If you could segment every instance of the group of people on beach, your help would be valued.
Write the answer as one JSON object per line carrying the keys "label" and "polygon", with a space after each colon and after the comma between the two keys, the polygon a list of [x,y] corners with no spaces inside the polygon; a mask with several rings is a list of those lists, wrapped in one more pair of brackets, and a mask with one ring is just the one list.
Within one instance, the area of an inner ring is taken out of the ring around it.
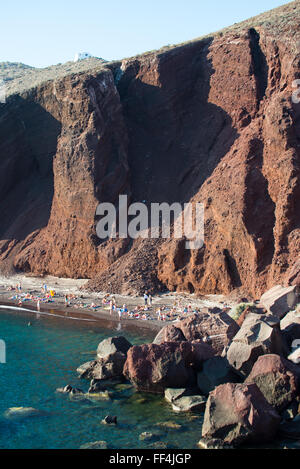
{"label": "group of people on beach", "polygon": [[39,312],[41,303],[47,303],[54,302],[54,298],[56,294],[55,290],[51,289],[47,290],[49,289],[45,283],[41,288],[41,295],[35,295],[32,293],[27,292],[27,293],[23,292],[21,283],[19,282],[15,287],[11,286],[7,287],[7,291],[14,291],[17,293],[8,299],[11,300],[16,300],[19,306],[22,306],[24,302],[31,301],[36,302],[37,309]]}
{"label": "group of people on beach", "polygon": [[111,317],[116,315],[120,321],[124,319],[149,320],[168,321],[174,321],[189,314],[199,312],[197,308],[193,308],[191,304],[183,305],[181,300],[176,300],[172,306],[159,305],[156,310],[153,306],[153,300],[152,296],[149,292],[145,291],[143,295],[143,304],[129,307],[125,303],[118,306],[114,294],[106,293],[101,300],[100,304],[83,302],[83,295],[78,295],[71,293],[66,293],[62,295],[58,293],[53,289],[48,287],[46,283],[42,285],[40,294],[33,292],[23,292],[21,282],[14,286],[9,286],[6,290],[16,292],[13,296],[8,299],[16,301],[20,307],[27,301],[35,302],[38,311],[40,311],[41,304],[59,302],[60,296],[64,297],[64,306],[67,308],[71,307],[77,309],[90,309],[94,311],[103,309],[108,310]]}

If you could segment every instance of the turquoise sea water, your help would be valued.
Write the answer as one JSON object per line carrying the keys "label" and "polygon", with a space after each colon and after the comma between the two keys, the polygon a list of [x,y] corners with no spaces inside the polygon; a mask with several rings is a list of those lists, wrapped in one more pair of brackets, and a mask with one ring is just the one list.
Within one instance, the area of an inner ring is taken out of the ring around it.
{"label": "turquoise sea water", "polygon": [[[55,392],[56,388],[69,384],[87,391],[89,382],[77,378],[76,369],[79,365],[94,358],[98,343],[105,338],[114,335],[124,335],[134,344],[149,342],[153,339],[154,333],[147,330],[124,326],[119,330],[118,324],[107,322],[88,322],[45,316],[38,317],[31,313],[0,310],[0,338],[6,342],[7,354],[7,364],[0,364],[0,449],[46,448],[77,448],[87,443],[102,440],[106,441],[109,448],[116,449],[153,447],[153,443],[139,441],[139,436],[142,432],[149,431],[157,434],[156,441],[166,442],[170,447],[185,449],[196,448],[201,435],[202,416],[196,414],[180,415],[172,411],[171,406],[160,396],[138,393],[131,388],[124,389],[120,385],[112,390],[113,394],[111,401],[72,400],[69,396]],[[9,407],[33,407],[42,411],[46,414],[19,420],[9,420],[3,415]],[[156,424],[164,421],[172,421],[183,425],[181,430],[161,430]],[[118,415],[118,426],[106,426],[100,422],[106,414]]]}

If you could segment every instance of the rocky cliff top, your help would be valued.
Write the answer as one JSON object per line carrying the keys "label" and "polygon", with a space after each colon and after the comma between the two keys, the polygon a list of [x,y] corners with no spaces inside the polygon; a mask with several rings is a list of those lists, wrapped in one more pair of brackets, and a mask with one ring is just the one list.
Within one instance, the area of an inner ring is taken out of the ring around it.
{"label": "rocky cliff top", "polygon": [[21,63],[5,62],[0,62],[0,79],[4,80],[6,84],[6,95],[17,94],[29,89],[34,88],[41,84],[50,80],[54,80],[62,78],[68,75],[82,73],[93,70],[94,71],[101,70],[106,62],[104,59],[98,58],[87,58],[89,59],[80,60],[76,62],[70,61],[63,64],[59,64],[43,68],[36,68]]}

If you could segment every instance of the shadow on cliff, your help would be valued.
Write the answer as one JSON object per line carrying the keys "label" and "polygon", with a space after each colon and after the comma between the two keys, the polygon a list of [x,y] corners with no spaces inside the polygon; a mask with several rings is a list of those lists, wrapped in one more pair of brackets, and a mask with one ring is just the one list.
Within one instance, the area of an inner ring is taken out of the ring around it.
{"label": "shadow on cliff", "polygon": [[274,231],[275,221],[275,204],[269,195],[268,186],[268,182],[262,172],[263,160],[264,144],[259,138],[250,140],[250,145],[249,154],[247,160],[247,173],[245,183],[246,190],[244,197],[244,207],[243,220],[249,234],[251,234],[256,247],[256,254],[257,272],[263,271],[266,267],[272,263],[275,247]]}
{"label": "shadow on cliff", "polygon": [[[138,201],[155,202],[185,202],[198,192],[203,183],[212,173],[222,158],[229,150],[238,135],[237,131],[233,128],[231,117],[219,106],[209,102],[210,80],[214,70],[208,55],[212,39],[208,38],[199,42],[189,44],[164,53],[158,58],[158,62],[151,63],[151,73],[147,69],[142,80],[136,76],[143,73],[138,61],[125,73],[119,82],[118,86],[129,135],[129,150],[128,159],[130,168],[133,198]],[[160,86],[152,86],[151,81],[157,82]]]}
{"label": "shadow on cliff", "polygon": [[0,241],[12,239],[23,240],[31,233],[46,226],[49,219],[54,190],[53,167],[53,158],[56,152],[58,138],[61,131],[61,123],[56,119],[32,98],[25,99],[19,96],[13,96],[5,104],[0,106],[0,214],[1,218],[0,231]]}

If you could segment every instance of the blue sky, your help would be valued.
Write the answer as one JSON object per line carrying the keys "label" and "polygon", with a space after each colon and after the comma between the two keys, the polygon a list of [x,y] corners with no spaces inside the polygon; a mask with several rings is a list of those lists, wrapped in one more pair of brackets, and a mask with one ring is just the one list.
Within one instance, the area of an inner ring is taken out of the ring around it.
{"label": "blue sky", "polygon": [[240,0],[139,0],[71,0],[50,0],[46,1],[22,0],[1,0],[0,9],[0,61],[22,62],[30,65],[42,67],[73,59],[76,52],[87,51],[96,56],[110,60],[128,57],[169,44],[176,44],[217,30],[289,2],[282,0],[253,0],[245,2]]}

